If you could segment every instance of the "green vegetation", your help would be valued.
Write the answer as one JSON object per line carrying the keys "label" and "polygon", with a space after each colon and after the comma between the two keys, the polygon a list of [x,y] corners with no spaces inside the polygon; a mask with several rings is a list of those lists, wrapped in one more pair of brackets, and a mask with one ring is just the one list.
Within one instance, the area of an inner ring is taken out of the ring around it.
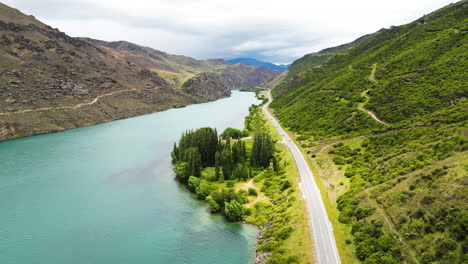
{"label": "green vegetation", "polygon": [[297,179],[297,173],[292,158],[286,154],[284,146],[278,146],[273,139],[267,122],[258,106],[251,106],[245,123],[254,138],[237,139],[239,130],[227,127],[218,140],[217,130],[210,128],[202,128],[185,132],[177,145],[174,145],[172,156],[177,179],[186,185],[189,190],[195,194],[196,198],[207,202],[211,212],[223,214],[230,221],[237,221],[244,220],[265,229],[259,241],[258,249],[262,252],[271,254],[267,263],[306,263],[311,262],[310,247],[310,233],[303,231],[307,224],[303,202],[298,196],[294,183]]}
{"label": "green vegetation", "polygon": [[[381,126],[364,113],[357,111],[358,104],[365,99],[360,94],[367,89],[370,99],[366,107],[373,112],[381,119],[389,123],[396,123],[423,116],[459,103],[468,96],[468,90],[466,86],[466,69],[468,65],[467,55],[468,45],[466,29],[467,20],[466,9],[461,2],[449,6],[406,25],[380,31],[343,54],[335,56],[318,68],[309,69],[296,74],[293,81],[274,90],[275,99],[272,105],[284,124],[296,132],[306,132],[318,138],[347,134],[358,134],[381,128]],[[368,79],[373,64],[378,64],[375,76],[377,82]]]}
{"label": "green vegetation", "polygon": [[241,131],[241,130],[228,127],[230,128],[225,129],[221,135],[220,134],[220,138],[225,140],[230,139],[239,139],[243,137],[247,137],[249,135],[249,131],[245,129]]}
{"label": "green vegetation", "polygon": [[[336,230],[343,232],[346,244],[341,249],[351,248],[350,252],[359,263],[466,263],[468,254],[467,233],[468,224],[466,188],[468,171],[467,87],[468,49],[467,26],[468,22],[466,0],[450,5],[409,24],[380,31],[368,37],[355,46],[336,54],[318,67],[307,65],[306,61],[299,62],[305,67],[290,67],[290,74],[274,91],[275,99],[271,105],[282,123],[294,132],[318,173],[324,187],[322,191],[332,206],[328,211]],[[377,121],[367,109],[377,116]],[[315,57],[309,64],[317,62]],[[340,212],[335,218],[335,210]]]}
{"label": "green vegetation", "polygon": [[[244,191],[236,191],[233,189],[235,181],[244,181],[249,179],[253,176],[253,171],[257,172],[269,167],[272,159],[273,142],[264,132],[259,132],[254,135],[254,141],[252,149],[249,149],[252,157],[249,162],[246,145],[242,140],[235,141],[231,144],[230,138],[231,132],[235,130],[231,128],[226,129],[222,134],[228,140],[219,140],[216,129],[208,128],[202,128],[195,130],[191,130],[184,133],[179,141],[178,145],[175,144],[172,154],[174,169],[177,179],[187,185],[188,189],[195,193],[198,199],[204,199],[208,202],[212,212],[220,212],[224,214],[229,221],[238,221],[251,212],[241,205],[249,202],[248,193]],[[202,169],[208,170],[214,167],[214,176],[210,173],[202,173]],[[227,180],[225,188],[215,183],[221,183]],[[260,155],[264,154],[269,150],[269,156],[265,156],[260,159]],[[251,194],[256,193],[255,190],[248,192]]]}
{"label": "green vegetation", "polygon": [[253,92],[258,93],[266,89],[264,88],[256,87],[252,87],[250,88],[243,88],[239,89],[239,91],[248,92]]}

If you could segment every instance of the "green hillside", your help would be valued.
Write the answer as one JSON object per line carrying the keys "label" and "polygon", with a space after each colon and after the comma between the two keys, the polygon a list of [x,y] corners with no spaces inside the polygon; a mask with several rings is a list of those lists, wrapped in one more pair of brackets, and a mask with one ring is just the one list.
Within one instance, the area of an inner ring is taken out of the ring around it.
{"label": "green hillside", "polygon": [[[307,153],[312,153],[310,160],[327,191],[326,195],[339,213],[336,229],[347,237],[345,251],[351,252],[355,260],[364,263],[466,263],[468,251],[467,235],[468,219],[467,211],[468,159],[467,151],[468,87],[468,1],[463,1],[447,6],[408,24],[380,31],[363,39],[355,46],[339,52],[319,64],[314,56],[304,57],[290,67],[289,77],[272,91],[275,97],[271,106],[284,125],[298,135],[297,139]],[[302,65],[295,72],[294,65]]]}
{"label": "green hillside", "polygon": [[302,77],[308,71],[315,68],[319,67],[336,55],[343,55],[347,53],[351,48],[356,46],[368,39],[376,34],[380,33],[380,31],[372,34],[365,35],[359,38],[352,42],[344,44],[334,47],[324,49],[318,52],[311,53],[307,54],[300,58],[295,61],[288,67],[286,76],[282,78],[278,85],[278,89],[272,91],[277,95],[286,91],[290,88],[295,86],[297,81],[300,81]]}

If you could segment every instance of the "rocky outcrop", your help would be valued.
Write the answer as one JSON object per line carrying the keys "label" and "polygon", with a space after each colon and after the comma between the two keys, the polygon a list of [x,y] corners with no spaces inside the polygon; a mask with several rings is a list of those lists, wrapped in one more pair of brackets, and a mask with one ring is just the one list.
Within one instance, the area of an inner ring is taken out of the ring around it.
{"label": "rocky outcrop", "polygon": [[264,237],[264,236],[267,230],[271,229],[272,223],[270,220],[265,226],[261,228],[257,237],[257,242],[255,246],[256,250],[256,254],[254,262],[254,264],[263,264],[267,262],[271,255],[271,253],[269,252],[263,252],[258,250],[258,247],[263,244],[269,241],[271,239]]}
{"label": "rocky outcrop", "polygon": [[190,79],[183,84],[183,90],[189,94],[200,98],[206,100],[211,101],[230,96],[232,90],[224,84],[218,76],[212,73],[201,73]]}
{"label": "rocky outcrop", "polygon": [[264,82],[269,80],[273,78],[281,72],[261,67],[250,66],[242,64],[236,64],[231,67],[225,69],[220,75],[221,80],[227,87],[231,89],[248,88],[257,86]]}

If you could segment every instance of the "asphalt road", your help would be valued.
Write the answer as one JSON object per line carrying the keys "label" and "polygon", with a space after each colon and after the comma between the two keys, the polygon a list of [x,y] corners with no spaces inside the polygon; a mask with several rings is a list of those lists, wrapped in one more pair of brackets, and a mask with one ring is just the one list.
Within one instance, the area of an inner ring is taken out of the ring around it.
{"label": "asphalt road", "polygon": [[277,121],[270,113],[267,109],[268,106],[272,100],[269,92],[269,102],[264,105],[262,109],[267,116],[281,135],[284,143],[287,145],[295,160],[301,179],[300,187],[303,195],[303,197],[306,202],[310,225],[311,226],[314,240],[315,256],[317,263],[322,264],[332,264],[341,263],[333,234],[333,228],[331,223],[328,218],[320,192],[312,173],[303,155],[297,145],[291,139]]}

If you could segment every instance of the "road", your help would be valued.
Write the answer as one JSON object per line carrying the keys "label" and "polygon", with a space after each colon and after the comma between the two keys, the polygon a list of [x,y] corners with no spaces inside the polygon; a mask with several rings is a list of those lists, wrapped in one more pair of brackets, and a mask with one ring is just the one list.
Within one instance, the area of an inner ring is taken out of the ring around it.
{"label": "road", "polygon": [[301,181],[300,185],[303,196],[306,202],[310,225],[311,226],[314,240],[315,254],[315,258],[318,264],[337,264],[341,263],[333,234],[333,228],[331,223],[329,220],[319,189],[311,171],[302,153],[296,144],[291,139],[278,122],[270,113],[267,109],[268,106],[272,100],[270,92],[268,94],[269,98],[269,102],[264,105],[262,109],[267,116],[281,135],[284,142],[292,153],[300,175]]}

